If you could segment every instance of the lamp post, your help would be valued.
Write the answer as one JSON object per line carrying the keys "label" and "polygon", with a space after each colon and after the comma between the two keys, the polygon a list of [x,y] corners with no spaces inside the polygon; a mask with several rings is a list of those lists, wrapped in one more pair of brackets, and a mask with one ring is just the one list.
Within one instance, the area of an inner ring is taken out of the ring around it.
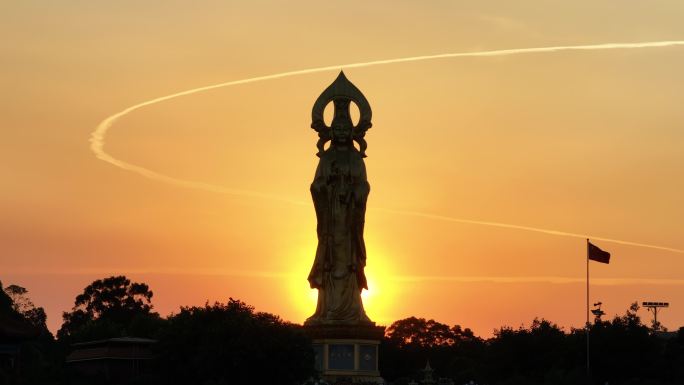
{"label": "lamp post", "polygon": [[657,320],[657,316],[659,309],[669,307],[669,302],[659,302],[645,301],[647,302],[642,302],[642,306],[647,308],[651,312],[653,313],[653,319],[652,328],[654,332],[660,330],[660,325]]}
{"label": "lamp post", "polygon": [[601,321],[601,317],[606,314],[605,313],[605,312],[601,310],[601,308],[602,302],[593,303],[595,308],[591,310],[591,312],[595,317],[594,323],[598,323]]}

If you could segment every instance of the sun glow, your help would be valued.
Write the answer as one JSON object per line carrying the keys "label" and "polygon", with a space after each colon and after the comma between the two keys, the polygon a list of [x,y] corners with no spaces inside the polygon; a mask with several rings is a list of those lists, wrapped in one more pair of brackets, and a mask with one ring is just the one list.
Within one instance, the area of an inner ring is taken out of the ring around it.
{"label": "sun glow", "polygon": [[303,245],[292,253],[290,260],[293,261],[287,284],[288,295],[287,297],[290,305],[293,309],[292,313],[294,318],[289,320],[296,323],[302,323],[315,312],[318,291],[310,288],[307,278],[313,262],[316,245],[313,241]]}
{"label": "sun glow", "polygon": [[392,315],[397,292],[396,283],[392,282],[394,274],[392,267],[387,261],[391,259],[387,255],[382,249],[374,244],[368,242],[368,259],[365,271],[368,283],[368,290],[362,291],[362,298],[367,315],[378,324],[385,325],[393,322]]}
{"label": "sun glow", "polygon": [[[367,314],[375,323],[384,325],[392,322],[392,308],[396,295],[396,282],[393,282],[393,273],[390,265],[386,262],[388,259],[381,249],[372,245],[368,245],[368,263],[365,270],[368,283],[368,290],[362,290],[362,300]],[[302,323],[315,312],[318,294],[318,290],[310,288],[306,278],[313,262],[313,258],[316,245],[312,243],[305,245],[294,253],[291,260],[296,261],[289,275],[287,286],[289,294],[289,301],[293,309],[294,318],[289,321]]]}

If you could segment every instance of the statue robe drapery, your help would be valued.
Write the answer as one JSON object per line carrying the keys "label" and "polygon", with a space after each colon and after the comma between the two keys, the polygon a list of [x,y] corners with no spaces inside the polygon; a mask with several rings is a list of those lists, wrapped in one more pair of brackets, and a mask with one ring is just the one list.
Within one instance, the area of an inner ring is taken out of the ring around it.
{"label": "statue robe drapery", "polygon": [[366,250],[363,237],[366,204],[370,188],[366,175],[365,165],[361,153],[353,146],[338,146],[334,144],[322,153],[311,188],[318,224],[317,228],[318,242],[314,263],[308,278],[311,287],[319,290],[316,312],[305,322],[309,324],[354,324],[371,322],[365,313],[361,298],[361,291],[368,288],[364,271],[366,260]]}

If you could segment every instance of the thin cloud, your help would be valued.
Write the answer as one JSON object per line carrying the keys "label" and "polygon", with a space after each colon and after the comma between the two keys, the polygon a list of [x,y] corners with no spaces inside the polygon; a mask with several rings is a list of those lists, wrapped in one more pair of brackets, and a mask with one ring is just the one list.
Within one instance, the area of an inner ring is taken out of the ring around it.
{"label": "thin cloud", "polygon": [[[397,282],[413,282],[417,283],[440,282],[469,283],[525,283],[568,284],[582,284],[586,283],[586,277],[537,276],[514,277],[492,276],[398,276],[391,279]],[[684,279],[667,279],[645,278],[592,278],[591,285],[612,286],[637,285],[684,285]]]}
{"label": "thin cloud", "polygon": [[376,210],[397,214],[419,217],[443,221],[503,228],[527,231],[560,236],[595,240],[631,246],[642,247],[678,253],[684,253],[684,250],[668,247],[615,239],[586,234],[568,232],[556,230],[505,223],[457,218],[453,217],[412,211],[381,208],[376,208]]}
{"label": "thin cloud", "polygon": [[[6,274],[20,276],[27,275],[34,276],[38,275],[53,276],[104,276],[120,274],[148,276],[172,276],[254,278],[263,279],[282,280],[299,279],[300,275],[294,272],[282,272],[262,270],[172,269],[125,269],[115,274],[110,271],[99,269],[81,269],[76,271],[72,270],[61,270],[27,271],[21,270],[11,271]],[[586,284],[586,277],[540,276],[478,276],[422,275],[399,275],[386,277],[390,281],[400,283],[415,283],[419,284],[443,282],[454,283],[490,283],[497,284],[520,283],[527,284],[531,283],[550,284]],[[684,279],[652,278],[591,278],[592,285],[609,286],[644,285],[671,285],[675,286],[684,285]]]}

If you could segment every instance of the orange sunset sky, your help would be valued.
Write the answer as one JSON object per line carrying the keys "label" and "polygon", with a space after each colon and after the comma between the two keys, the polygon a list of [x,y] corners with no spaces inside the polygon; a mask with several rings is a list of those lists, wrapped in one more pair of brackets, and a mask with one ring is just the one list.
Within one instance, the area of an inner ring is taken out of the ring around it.
{"label": "orange sunset sky", "polygon": [[[315,217],[308,190],[316,165],[316,133],[309,128],[312,103],[337,74],[337,70],[227,87],[181,97],[136,110],[115,123],[106,135],[105,151],[118,159],[174,178],[264,194],[231,194],[152,180],[95,158],[88,139],[102,119],[137,103],[192,88],[287,71],[419,55],[552,46],[684,40],[683,1],[342,1],[128,1],[50,2],[25,0],[0,2],[0,281],[26,287],[35,305],[46,307],[50,329],[56,331],[77,294],[94,279],[122,273],[152,286],[154,308],[164,316],[187,306],[235,298],[299,324],[314,311],[316,294],[306,280],[316,246]],[[581,326],[585,319],[585,239],[445,220],[430,215],[535,227],[684,250],[684,45],[668,47],[580,51],[446,59],[348,69],[345,74],[366,94],[374,113],[366,163],[371,187],[366,223],[369,291],[363,295],[370,318],[383,325],[413,315],[468,327],[486,338],[499,326],[528,324],[535,316],[550,319],[567,328]],[[596,240],[597,245],[613,254],[610,265],[592,263],[592,302],[601,301],[608,316],[622,314],[632,301],[669,301],[672,306],[658,316],[670,330],[684,325],[684,253]]]}

